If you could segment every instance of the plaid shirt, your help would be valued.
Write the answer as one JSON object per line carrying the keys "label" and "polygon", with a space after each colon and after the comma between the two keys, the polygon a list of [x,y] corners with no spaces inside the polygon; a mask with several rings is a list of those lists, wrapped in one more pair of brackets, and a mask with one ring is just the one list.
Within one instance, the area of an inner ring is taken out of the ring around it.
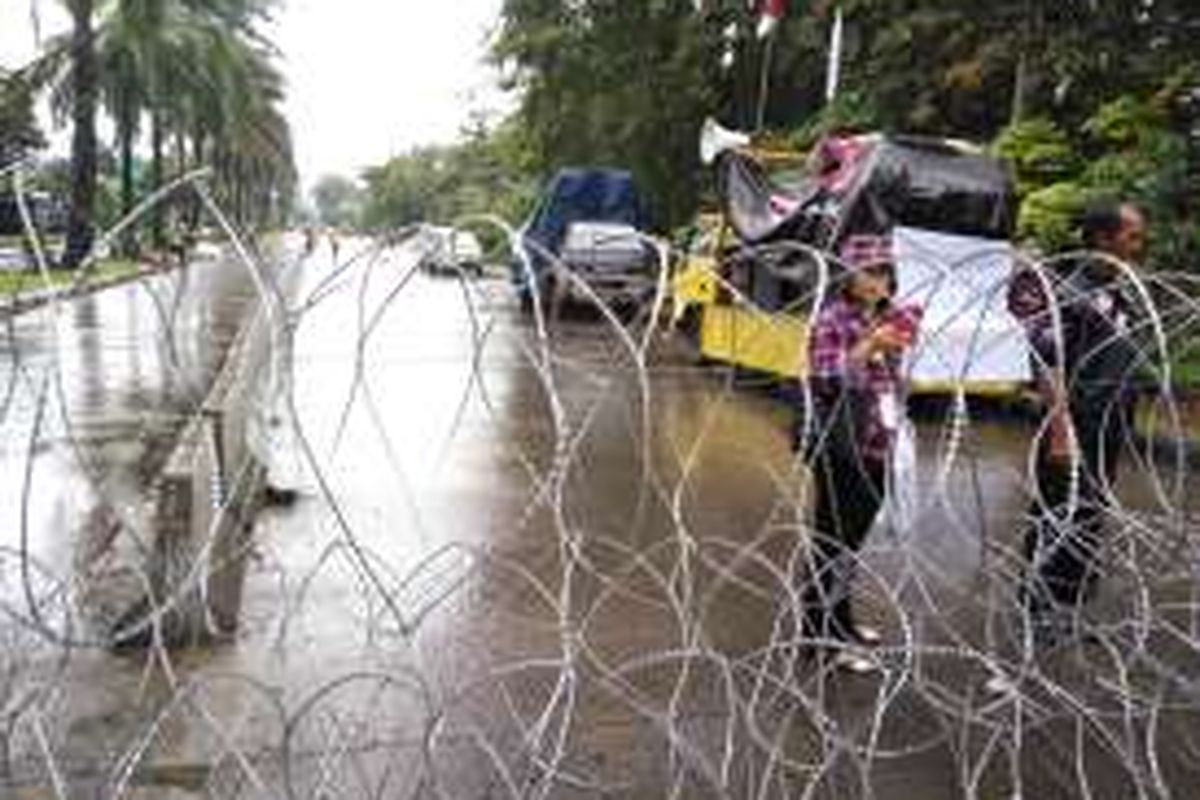
{"label": "plaid shirt", "polygon": [[[817,316],[810,330],[808,360],[809,378],[815,393],[824,394],[848,391],[863,393],[865,417],[856,428],[857,439],[855,443],[863,457],[886,462],[890,453],[893,433],[884,423],[880,399],[889,394],[895,395],[899,386],[900,360],[898,356],[877,357],[869,361],[859,361],[850,357],[851,351],[871,329],[873,323],[861,307],[840,297],[825,304]],[[914,319],[920,314],[918,309],[900,311]],[[837,400],[826,396],[825,400]]]}

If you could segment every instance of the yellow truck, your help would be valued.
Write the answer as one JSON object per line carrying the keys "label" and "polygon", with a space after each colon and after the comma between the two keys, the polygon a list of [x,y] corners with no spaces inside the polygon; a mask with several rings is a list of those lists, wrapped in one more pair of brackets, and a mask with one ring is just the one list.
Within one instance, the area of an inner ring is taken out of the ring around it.
{"label": "yellow truck", "polygon": [[1010,240],[1016,207],[1012,183],[1005,167],[969,145],[949,140],[869,134],[826,138],[809,154],[758,151],[748,147],[731,147],[714,153],[720,210],[699,216],[687,255],[673,276],[674,319],[692,335],[702,357],[783,379],[801,378],[805,372],[807,319],[823,293],[832,290],[838,279],[837,261],[829,256],[846,236],[858,232],[887,233],[892,237],[900,298],[918,302],[926,309],[922,335],[908,365],[914,392],[1014,395],[1031,379],[1031,364],[1024,337],[1005,306],[1005,290],[1016,254]]}

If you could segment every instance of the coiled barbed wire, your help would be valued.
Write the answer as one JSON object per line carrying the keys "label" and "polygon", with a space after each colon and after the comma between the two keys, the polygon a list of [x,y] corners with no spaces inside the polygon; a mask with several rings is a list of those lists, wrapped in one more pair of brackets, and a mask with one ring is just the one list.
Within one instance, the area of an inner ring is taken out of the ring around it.
{"label": "coiled barbed wire", "polygon": [[[661,245],[645,312],[625,319],[552,253],[537,254],[586,307],[572,318],[549,315],[520,235],[495,217],[460,221],[499,229],[534,295],[528,320],[514,310],[507,280],[456,278],[443,284],[418,275],[410,229],[364,243],[339,265],[285,247],[277,265],[265,262],[221,211],[196,173],[154,198],[103,240],[111,240],[177,191],[197,192],[260,307],[268,356],[252,394],[270,468],[291,473],[304,495],[296,507],[262,512],[248,541],[222,554],[215,524],[193,533],[192,561],[165,590],[151,568],[158,531],[144,503],[96,456],[58,351],[69,346],[63,298],[7,322],[6,460],[19,466],[27,502],[54,493],[39,460],[60,451],[78,463],[107,540],[93,552],[74,521],[48,534],[29,512],[0,550],[5,647],[0,662],[4,744],[0,785],[69,797],[87,791],[118,798],[175,780],[208,797],[1018,797],[1186,797],[1196,780],[1200,702],[1197,532],[1182,403],[1170,360],[1197,332],[1194,278],[1118,267],[1118,284],[1138,296],[1146,359],[1158,378],[1145,434],[1167,445],[1129,460],[1122,486],[1109,486],[1102,595],[1073,618],[1081,637],[1051,649],[1036,648],[1016,599],[1026,566],[1018,538],[1035,483],[1033,453],[1045,426],[989,421],[966,397],[971,364],[1002,345],[986,326],[1004,294],[1002,282],[978,288],[966,280],[983,254],[934,266],[922,297],[970,285],[960,310],[924,332],[921,349],[936,352],[951,328],[966,330],[967,352],[945,413],[919,419],[918,516],[903,529],[882,523],[857,559],[859,607],[887,630],[876,677],[845,676],[809,655],[815,642],[802,634],[799,582],[811,537],[805,467],[788,446],[789,409],[741,386],[735,370],[695,364],[664,324],[671,255]],[[189,651],[171,646],[166,628],[227,562],[246,569],[238,634]],[[781,278],[805,283],[791,308],[810,313],[835,286],[831,258],[798,244],[751,251]],[[94,605],[117,575],[126,577],[147,601],[117,627],[98,625]],[[161,301],[169,275],[139,279],[157,330],[179,341],[186,300]],[[442,311],[451,350],[404,361],[436,336],[409,316]],[[203,397],[187,392],[175,431],[203,422]],[[736,284],[717,276],[732,303],[754,317],[771,320]],[[180,352],[167,349],[161,367],[196,385]],[[48,537],[87,554],[68,563],[41,549]],[[49,341],[49,359],[26,360],[30,330]],[[113,651],[118,638],[145,637],[132,656]],[[239,469],[216,496],[222,505],[241,481]],[[1055,262],[1025,259],[1023,266],[1045,273]]]}

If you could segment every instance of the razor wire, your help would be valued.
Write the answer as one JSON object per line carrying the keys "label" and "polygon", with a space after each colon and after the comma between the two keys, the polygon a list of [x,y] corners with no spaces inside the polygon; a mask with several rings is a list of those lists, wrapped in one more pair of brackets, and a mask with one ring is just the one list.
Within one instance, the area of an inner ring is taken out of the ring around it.
{"label": "razor wire", "polygon": [[[701,365],[664,318],[675,254],[655,242],[657,267],[641,312],[623,314],[552,253],[535,254],[580,301],[568,314],[541,296],[544,286],[519,233],[495,217],[459,221],[497,229],[532,295],[528,317],[516,309],[508,278],[424,277],[412,228],[358,243],[342,262],[301,254],[294,239],[264,257],[223,213],[198,172],[166,188],[108,233],[105,243],[181,192],[195,192],[226,250],[219,269],[236,272],[262,314],[269,358],[255,378],[253,419],[268,474],[300,488],[296,506],[260,511],[248,539],[219,562],[216,524],[194,532],[191,563],[164,595],[150,565],[159,531],[142,495],[106,467],[73,393],[66,297],[7,320],[6,460],[20,467],[22,508],[56,492],[44,460],[72,462],[90,496],[59,531],[27,514],[1,550],[0,786],[58,796],[135,797],[171,786],[205,797],[1186,797],[1200,776],[1200,551],[1186,436],[1188,408],[1174,384],[1170,358],[1198,332],[1195,280],[1187,274],[1143,274],[1117,263],[1114,281],[1138,297],[1138,324],[1156,378],[1143,433],[1158,443],[1128,442],[1121,485],[1106,487],[1106,537],[1098,598],[1070,615],[1074,635],[1049,647],[1038,643],[1018,599],[1029,563],[1021,549],[1042,421],[991,420],[966,398],[970,364],[999,345],[970,309],[995,306],[1002,284],[975,289],[942,327],[925,331],[921,349],[966,326],[969,355],[945,405],[919,419],[917,518],[902,530],[880,521],[855,561],[857,606],[887,632],[870,677],[841,673],[816,654],[831,644],[803,633],[802,573],[813,538],[807,468],[789,448],[789,409],[728,367]],[[134,284],[164,345],[159,368],[181,387],[173,434],[205,421],[183,311],[204,286],[177,273],[139,277]],[[238,631],[182,650],[167,642],[166,626],[219,569],[241,569]],[[796,244],[751,249],[778,277],[805,285],[790,307],[811,312],[836,288],[832,258]],[[96,612],[116,574],[143,599],[118,625]],[[928,294],[961,284],[979,254],[937,267]],[[715,276],[730,303],[764,322],[772,319],[734,280]],[[46,351],[30,357],[27,341],[41,336]],[[1045,275],[1055,260],[1023,260]],[[116,640],[137,634],[144,640],[131,651]],[[224,507],[233,486],[211,499]]]}

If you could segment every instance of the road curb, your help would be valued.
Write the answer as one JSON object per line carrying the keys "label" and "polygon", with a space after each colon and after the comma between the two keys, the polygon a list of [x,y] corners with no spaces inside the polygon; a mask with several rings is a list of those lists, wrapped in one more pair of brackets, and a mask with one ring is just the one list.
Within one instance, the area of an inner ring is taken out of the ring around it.
{"label": "road curb", "polygon": [[[265,299],[255,292],[231,321],[235,327],[215,371],[200,388],[203,397],[171,430],[156,453],[148,497],[136,506],[134,528],[117,537],[107,556],[104,579],[94,586],[95,605],[89,609],[89,620],[108,647],[118,651],[152,646],[188,647],[226,639],[237,630],[246,549],[257,515],[270,496],[266,489],[266,465],[251,450],[250,428],[261,422],[256,413],[266,385],[277,331],[287,320],[268,318]],[[184,280],[184,269],[219,270],[226,265],[202,254],[186,262],[142,263],[118,276],[33,290],[0,300],[0,319],[11,319],[59,301],[69,302],[145,279],[164,281]],[[302,266],[284,247],[257,261],[288,293]],[[199,327],[194,335],[207,339],[209,332]]]}
{"label": "road curb", "polygon": [[[202,645],[230,638],[237,630],[245,568],[245,554],[257,515],[264,505],[267,466],[251,444],[251,426],[271,369],[272,345],[282,320],[272,320],[262,298],[258,297],[245,317],[200,407],[180,432],[155,483],[150,519],[152,540],[140,558],[139,573],[148,576],[148,591],[126,608],[109,632],[117,649],[142,648],[159,642],[171,648]],[[281,261],[278,274],[285,293],[289,295],[300,270]]]}
{"label": "road curb", "polygon": [[94,282],[87,282],[77,286],[71,284],[50,288],[41,288],[0,298],[0,318],[10,318],[58,301],[67,301],[135,281],[169,273],[184,268],[185,264],[173,264],[162,266],[151,265],[147,262],[139,262],[139,271]]}

